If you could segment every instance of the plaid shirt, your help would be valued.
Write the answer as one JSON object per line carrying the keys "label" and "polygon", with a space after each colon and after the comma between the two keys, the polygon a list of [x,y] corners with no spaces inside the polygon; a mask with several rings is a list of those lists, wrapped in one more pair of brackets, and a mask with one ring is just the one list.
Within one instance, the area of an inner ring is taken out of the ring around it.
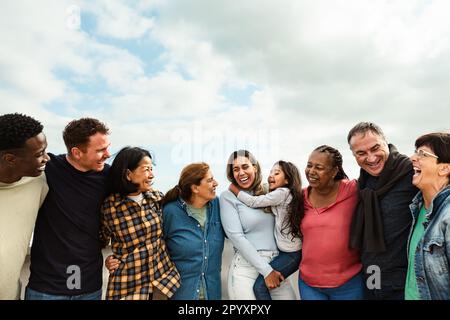
{"label": "plaid shirt", "polygon": [[109,277],[106,299],[116,300],[121,299],[148,300],[153,292],[152,288],[155,287],[170,298],[180,285],[180,276],[167,251],[165,242],[162,233],[162,218],[160,202],[162,198],[162,193],[158,191],[145,192],[142,206],[132,200],[114,193],[105,199],[101,209],[101,226],[100,237],[106,246],[111,238],[111,245],[114,257],[120,261],[120,265]]}

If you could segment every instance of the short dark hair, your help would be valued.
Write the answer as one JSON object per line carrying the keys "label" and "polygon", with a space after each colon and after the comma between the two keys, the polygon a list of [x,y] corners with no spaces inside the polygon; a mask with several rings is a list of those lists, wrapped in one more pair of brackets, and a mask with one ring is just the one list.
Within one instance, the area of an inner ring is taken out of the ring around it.
{"label": "short dark hair", "polygon": [[127,179],[127,170],[133,171],[137,168],[141,160],[146,156],[152,159],[150,152],[144,149],[137,147],[132,147],[128,146],[123,148],[119,151],[115,157],[111,167],[108,174],[108,181],[109,193],[118,193],[123,197],[138,190],[138,186]]}
{"label": "short dark hair", "polygon": [[43,131],[43,126],[40,122],[29,116],[23,114],[15,113],[5,114],[0,116],[0,151],[15,149],[19,149],[24,147],[27,140],[36,136]]}
{"label": "short dark hair", "polygon": [[386,138],[382,130],[379,126],[374,123],[370,122],[361,122],[357,124],[349,131],[347,138],[347,141],[350,145],[350,142],[351,138],[357,134],[364,134],[369,131],[376,134],[380,136],[386,141]]}
{"label": "short dark hair", "polygon": [[81,118],[77,120],[71,120],[65,128],[63,132],[63,138],[67,149],[69,153],[73,147],[77,147],[81,149],[86,147],[88,143],[91,136],[97,134],[95,133],[109,134],[109,130],[105,124],[96,119],[92,118]]}
{"label": "short dark hair", "polygon": [[440,132],[436,132],[434,133],[429,133],[421,136],[415,141],[415,145],[416,149],[422,147],[420,146],[425,146],[429,147],[438,158],[436,163],[450,163],[450,133]]}

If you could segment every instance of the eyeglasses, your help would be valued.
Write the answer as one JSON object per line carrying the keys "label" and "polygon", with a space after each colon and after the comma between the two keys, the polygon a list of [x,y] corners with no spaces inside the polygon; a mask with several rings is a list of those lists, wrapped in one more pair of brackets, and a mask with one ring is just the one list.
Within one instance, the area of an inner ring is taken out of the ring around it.
{"label": "eyeglasses", "polygon": [[414,150],[414,155],[416,155],[420,158],[428,157],[432,157],[438,159],[440,158],[434,154],[433,154],[422,149],[418,149]]}

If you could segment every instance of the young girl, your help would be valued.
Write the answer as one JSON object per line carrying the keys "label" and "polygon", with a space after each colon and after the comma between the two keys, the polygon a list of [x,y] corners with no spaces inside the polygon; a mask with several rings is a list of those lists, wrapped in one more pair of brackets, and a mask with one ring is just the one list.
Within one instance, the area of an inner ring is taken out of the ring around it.
{"label": "young girl", "polygon": [[[235,194],[240,201],[252,208],[271,207],[271,211],[275,216],[275,227],[274,232],[277,245],[279,250],[279,255],[269,264],[276,270],[280,272],[285,279],[292,274],[298,269],[301,258],[301,246],[300,223],[304,214],[303,197],[300,174],[296,166],[290,162],[280,161],[273,165],[268,180],[270,193],[258,196],[253,196],[241,190],[232,183],[228,189]],[[276,283],[272,283],[260,274],[255,283],[253,288],[255,295],[258,300],[271,300],[269,290],[279,285]]]}

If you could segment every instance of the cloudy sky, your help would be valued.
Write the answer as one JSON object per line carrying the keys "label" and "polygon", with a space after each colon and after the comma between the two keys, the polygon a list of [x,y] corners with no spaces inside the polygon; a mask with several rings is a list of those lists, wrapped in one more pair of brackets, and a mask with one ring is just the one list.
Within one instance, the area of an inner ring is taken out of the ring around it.
{"label": "cloudy sky", "polygon": [[374,121],[383,128],[389,140],[404,153],[411,154],[415,138],[422,133],[449,129],[450,107],[450,2],[446,0],[281,0],[247,0],[239,1],[209,0],[75,1],[56,0],[24,1],[0,1],[0,113],[19,112],[34,116],[44,124],[51,152],[62,153],[64,149],[61,132],[69,120],[85,116],[98,117],[110,127],[113,153],[128,144],[152,149],[156,159],[157,187],[164,191],[177,182],[180,169],[188,163],[202,160],[210,163],[223,191],[227,184],[224,173],[227,156],[237,148],[249,148],[262,163],[265,178],[273,162],[280,159],[296,162],[302,173],[311,150],[322,144],[329,144],[343,151],[345,169],[352,178],[358,177],[358,169],[346,143],[347,131],[358,121]]}

